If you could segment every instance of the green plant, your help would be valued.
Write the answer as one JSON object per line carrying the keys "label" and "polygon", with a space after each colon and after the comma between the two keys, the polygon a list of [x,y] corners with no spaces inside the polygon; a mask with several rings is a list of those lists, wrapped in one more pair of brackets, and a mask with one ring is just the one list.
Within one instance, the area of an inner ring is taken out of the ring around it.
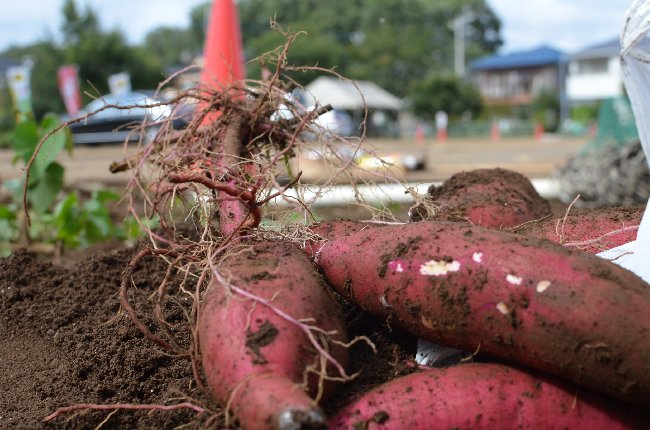
{"label": "green plant", "polygon": [[560,107],[559,100],[556,94],[548,91],[542,91],[535,99],[532,106],[534,119],[543,125],[545,131],[553,132],[557,131],[559,124],[559,113]]}
{"label": "green plant", "polygon": [[601,103],[588,103],[575,106],[571,107],[570,113],[571,119],[577,122],[584,124],[588,124],[596,122],[598,118],[598,114],[600,107]]}
{"label": "green plant", "polygon": [[465,82],[453,76],[445,75],[431,74],[425,78],[416,82],[413,86],[414,88],[412,100],[412,105],[414,113],[424,119],[433,119],[437,111],[443,110],[453,119],[459,118],[468,112],[473,116],[478,116],[483,111],[484,107],[481,96],[477,89],[471,84]]}
{"label": "green plant", "polygon": [[[48,138],[35,158],[31,166],[26,201],[31,220],[28,226],[25,222],[23,199],[24,180],[6,181],[3,185],[8,196],[4,204],[0,204],[0,255],[8,255],[15,244],[26,245],[32,242],[58,244],[66,248],[86,247],[92,244],[114,238],[127,239],[139,236],[142,230],[137,222],[126,220],[121,226],[114,223],[107,205],[111,202],[119,200],[120,196],[113,192],[105,190],[93,191],[89,198],[81,198],[77,192],[63,193],[65,169],[56,159],[64,150],[73,151],[68,129],[63,129]],[[40,124],[32,119],[17,124],[12,134],[11,145],[15,153],[13,162],[28,165],[40,141],[60,124],[54,115],[47,115]]]}

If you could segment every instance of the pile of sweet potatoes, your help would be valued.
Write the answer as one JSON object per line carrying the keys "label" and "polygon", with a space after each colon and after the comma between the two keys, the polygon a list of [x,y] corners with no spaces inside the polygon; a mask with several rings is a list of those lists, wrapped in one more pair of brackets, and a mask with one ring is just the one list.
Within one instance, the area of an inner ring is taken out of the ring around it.
{"label": "pile of sweet potatoes", "polygon": [[[433,220],[388,225],[348,221],[333,221],[312,225],[313,240],[306,243],[306,254],[292,243],[265,241],[252,243],[220,261],[202,305],[199,332],[206,380],[215,397],[247,428],[401,429],[406,428],[645,428],[650,422],[643,411],[650,406],[650,326],[643,316],[650,315],[650,287],[636,275],[580,249],[582,241],[599,248],[616,243],[599,241],[622,233],[628,241],[642,210],[607,211],[611,224],[597,222],[598,212],[577,213],[555,219],[534,221],[509,232],[498,229],[508,223],[495,223],[493,229],[475,226],[463,219],[456,222]],[[392,380],[358,397],[328,420],[317,404],[348,379],[345,326],[329,286],[344,299],[393,326],[435,343],[475,353],[478,363],[420,371]],[[552,226],[560,240],[545,236]],[[581,231],[580,222],[590,223]],[[315,270],[322,272],[325,284]]]}

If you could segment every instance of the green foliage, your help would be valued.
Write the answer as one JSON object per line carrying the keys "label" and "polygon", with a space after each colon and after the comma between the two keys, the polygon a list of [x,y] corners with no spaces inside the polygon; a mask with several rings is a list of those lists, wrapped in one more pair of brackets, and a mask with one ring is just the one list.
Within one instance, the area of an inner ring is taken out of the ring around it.
{"label": "green foliage", "polygon": [[100,32],[99,20],[96,13],[91,9],[89,5],[86,5],[85,9],[82,13],[77,6],[75,0],[65,0],[62,10],[64,21],[62,24],[61,29],[64,39],[66,45],[71,45],[79,43],[84,37],[93,35]]}
{"label": "green foliage", "polygon": [[[457,117],[467,111],[479,114],[483,107],[480,96],[474,87],[443,75],[448,75],[453,66],[453,36],[448,24],[468,7],[474,14],[467,40],[467,60],[493,52],[501,45],[499,20],[483,0],[446,1],[356,0],[332,0],[328,2],[288,0],[241,0],[239,4],[245,44],[249,58],[271,50],[282,43],[282,36],[269,29],[268,22],[273,18],[287,31],[307,31],[306,35],[300,37],[289,52],[289,63],[299,65],[316,65],[333,69],[349,78],[371,80],[397,95],[411,99],[414,113],[431,119],[437,110],[442,109]],[[303,85],[315,78],[315,73],[303,73],[291,76]],[[259,76],[259,67],[253,63],[249,67],[249,77]]]}
{"label": "green foliage", "polygon": [[158,58],[156,52],[150,52],[144,47],[129,45],[121,31],[106,31],[101,28],[97,14],[89,5],[82,9],[78,7],[75,0],[66,0],[62,8],[63,20],[61,28],[63,44],[56,43],[54,37],[25,46],[13,47],[3,52],[2,56],[20,61],[27,57],[31,58],[34,65],[31,78],[32,97],[35,116],[40,119],[48,112],[63,112],[64,108],[59,91],[56,79],[58,68],[65,64],[74,64],[78,66],[82,93],[85,102],[91,101],[87,93],[97,96],[108,92],[107,78],[112,74],[125,71],[129,73],[134,88],[155,89],[163,77],[163,59]]}
{"label": "green foliage", "polygon": [[572,120],[582,124],[587,124],[594,123],[598,118],[598,114],[600,109],[601,103],[587,103],[589,104],[584,104],[572,106],[570,112],[570,117]]}
{"label": "green foliage", "polygon": [[560,103],[556,94],[548,91],[542,91],[535,99],[532,106],[534,119],[538,122],[542,123],[545,131],[553,132],[558,130],[559,124],[559,119]]}
{"label": "green foliage", "polygon": [[[63,187],[64,168],[54,159],[66,148],[71,152],[72,146],[70,137],[66,128],[48,138],[31,166],[28,190],[28,203],[37,213],[43,213],[50,207]],[[40,140],[57,127],[58,121],[55,116],[47,115],[39,125],[34,119],[18,123],[13,133],[12,145],[15,153],[14,162],[21,160],[26,166],[32,156]]]}
{"label": "green foliage", "polygon": [[148,33],[145,39],[145,50],[154,56],[162,66],[170,66],[182,63],[184,56],[189,55],[197,49],[193,42],[193,37],[190,30],[172,27],[160,27]]}
{"label": "green foliage", "polygon": [[457,118],[469,111],[473,116],[477,116],[483,111],[483,103],[481,95],[474,86],[450,75],[430,75],[424,79],[415,83],[413,87],[412,107],[415,114],[425,119],[433,119],[436,112],[440,110],[444,111],[452,118]]}
{"label": "green foliage", "polygon": [[[131,220],[124,226],[114,225],[108,207],[108,203],[119,200],[119,195],[109,191],[102,190],[93,192],[89,198],[81,199],[77,193],[63,194],[64,176],[64,167],[55,160],[65,149],[72,151],[71,139],[67,129],[62,129],[48,138],[42,146],[31,167],[27,198],[32,224],[26,229],[21,228],[22,216],[24,210],[22,196],[24,181],[6,181],[3,185],[11,195],[11,201],[0,206],[0,256],[10,253],[10,244],[29,240],[42,242],[59,243],[68,248],[84,247],[94,243],[114,238],[125,239],[136,237],[141,233],[139,227]],[[33,120],[22,122],[15,127],[11,141],[15,153],[14,163],[28,164],[39,142],[59,125],[57,118],[48,114],[40,123]]]}
{"label": "green foliage", "polygon": [[[307,33],[298,39],[289,53],[289,63],[296,65],[314,65],[335,70],[348,78],[371,80],[400,97],[416,97],[418,85],[430,75],[449,73],[453,67],[453,36],[449,23],[467,9],[473,13],[466,37],[467,61],[494,52],[502,44],[499,20],[485,0],[331,0],[240,0],[238,4],[246,54],[249,60],[275,49],[286,41],[282,35],[271,29],[270,22],[275,19],[285,31]],[[210,3],[207,1],[192,8],[189,28],[161,27],[150,32],[142,46],[130,46],[121,32],[102,30],[97,13],[89,6],[79,7],[76,0],[65,0],[62,9],[63,21],[61,29],[63,43],[58,45],[50,40],[6,51],[3,55],[20,60],[28,54],[34,62],[32,84],[35,113],[38,119],[46,112],[63,112],[63,107],[54,75],[61,64],[78,64],[83,93],[102,94],[107,91],[107,78],[111,73],[129,71],[134,88],[155,88],[169,67],[176,65],[202,49]],[[295,73],[290,76],[303,85],[313,80],[317,73]],[[254,79],[260,76],[260,64],[251,61],[248,66],[248,76]]]}
{"label": "green foliage", "polygon": [[191,37],[192,46],[198,50],[202,49],[204,43],[208,18],[208,14],[210,10],[210,6],[211,2],[205,2],[194,7],[190,13],[190,26],[189,30]]}
{"label": "green foliage", "polygon": [[162,77],[162,73],[152,54],[141,48],[129,46],[123,33],[117,30],[107,31],[102,29],[95,11],[87,5],[82,13],[77,6],[75,0],[66,0],[63,7],[64,20],[61,27],[64,38],[64,44],[62,50],[66,64],[78,64],[83,93],[89,93],[96,96],[104,94],[108,91],[107,79],[112,74],[124,71],[130,73],[132,85],[136,88],[155,88]]}
{"label": "green foliage", "polygon": [[124,232],[116,228],[112,221],[106,203],[119,200],[119,195],[108,191],[94,191],[90,198],[82,202],[76,193],[70,193],[56,205],[51,218],[54,234],[51,240],[63,242],[64,246],[71,248],[85,247],[93,243],[99,242],[118,237],[124,239]]}
{"label": "green foliage", "polygon": [[[467,60],[493,52],[501,45],[499,21],[484,0],[439,1],[423,0],[331,0],[326,2],[314,0],[241,0],[239,4],[243,35],[248,58],[254,58],[277,47],[282,41],[282,36],[273,33],[268,23],[274,18],[285,31],[304,31],[308,34],[299,39],[289,53],[289,61],[296,65],[317,65],[328,68],[334,68],[343,75],[355,79],[369,79],[399,96],[416,96],[415,84],[431,73],[444,73],[453,69],[453,36],[448,24],[466,8],[475,13],[467,35]],[[314,78],[310,73],[291,76],[304,85]],[[256,79],[259,69],[254,63],[249,70],[249,76]]]}

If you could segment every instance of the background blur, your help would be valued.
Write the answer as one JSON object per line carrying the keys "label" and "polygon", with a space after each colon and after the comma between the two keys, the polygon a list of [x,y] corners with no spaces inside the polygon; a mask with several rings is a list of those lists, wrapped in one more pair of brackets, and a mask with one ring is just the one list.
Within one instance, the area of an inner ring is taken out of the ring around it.
{"label": "background blur", "polygon": [[[437,126],[446,125],[449,137],[488,136],[498,131],[499,137],[531,135],[537,131],[583,135],[594,134],[598,110],[603,101],[623,96],[618,59],[618,37],[629,1],[527,1],[525,7],[511,0],[331,0],[327,2],[307,0],[242,0],[238,1],[249,79],[259,79],[261,66],[254,58],[282,44],[285,36],[269,27],[273,18],[287,31],[305,31],[289,53],[291,63],[331,68],[351,79],[367,81],[399,102],[371,108],[370,136],[434,138]],[[117,74],[127,74],[132,89],[151,93],[163,79],[191,65],[201,65],[203,43],[210,2],[198,1],[50,1],[27,0],[14,4],[0,19],[0,131],[12,129],[15,119],[4,72],[12,66],[27,65],[30,70],[31,102],[36,119],[48,112],[66,112],[57,82],[57,72],[62,65],[73,65],[77,68],[83,104],[109,92],[108,77]],[[196,70],[181,75],[171,83],[179,91],[196,83]],[[302,86],[312,84],[319,76],[319,72],[292,75]],[[342,106],[339,111],[353,120],[356,114],[354,107]],[[449,116],[447,124],[435,123],[436,113],[443,111]]]}

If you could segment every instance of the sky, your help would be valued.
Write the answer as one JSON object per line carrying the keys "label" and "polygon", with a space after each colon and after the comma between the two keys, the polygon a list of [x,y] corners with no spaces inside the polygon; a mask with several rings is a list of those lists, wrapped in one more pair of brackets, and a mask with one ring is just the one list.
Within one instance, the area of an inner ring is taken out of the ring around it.
{"label": "sky", "polygon": [[[500,52],[533,48],[546,44],[570,53],[618,36],[622,28],[625,12],[633,0],[486,0],[502,22],[502,37],[505,43]],[[129,41],[133,43],[141,42],[147,32],[161,25],[184,26],[189,25],[189,11],[204,0],[78,0],[76,4],[89,4],[96,10],[101,18],[103,27],[109,29],[118,28],[125,32]],[[0,51],[12,45],[27,44],[38,40],[50,38],[59,33],[63,0],[10,0],[11,6],[0,15]]]}
{"label": "sky", "polygon": [[486,0],[500,18],[502,23],[501,35],[505,43],[502,51],[509,51],[533,48],[543,44],[547,44],[570,53],[620,36],[626,12],[633,0]]}

